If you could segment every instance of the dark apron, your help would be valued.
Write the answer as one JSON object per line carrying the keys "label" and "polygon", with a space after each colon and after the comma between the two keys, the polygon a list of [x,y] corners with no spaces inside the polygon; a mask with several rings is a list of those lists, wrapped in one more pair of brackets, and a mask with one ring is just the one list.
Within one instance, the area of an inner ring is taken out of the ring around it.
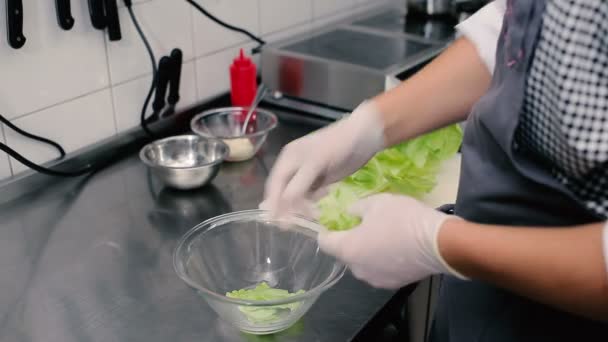
{"label": "dark apron", "polygon": [[[476,104],[468,120],[462,150],[463,160],[455,214],[473,222],[517,226],[564,226],[601,221],[599,217],[588,211],[574,195],[551,175],[550,166],[518,145],[514,138],[523,104],[526,77],[531,64],[535,45],[540,32],[545,4],[545,0],[509,0],[497,52],[496,65],[490,90]],[[479,281],[464,281],[445,276],[443,281],[430,340],[434,342],[464,342],[481,341],[485,342],[568,341],[608,341],[608,325],[588,320],[553,309]]]}

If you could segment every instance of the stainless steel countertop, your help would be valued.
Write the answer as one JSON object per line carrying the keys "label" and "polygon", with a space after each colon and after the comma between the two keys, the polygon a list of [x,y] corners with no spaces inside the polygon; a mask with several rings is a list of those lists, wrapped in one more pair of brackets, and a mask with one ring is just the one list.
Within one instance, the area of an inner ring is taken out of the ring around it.
{"label": "stainless steel countertop", "polygon": [[163,189],[134,155],[88,178],[58,181],[25,197],[0,206],[0,341],[68,342],[75,341],[305,341],[346,341],[352,338],[392,296],[394,292],[375,290],[347,275],[332,289],[323,295],[307,315],[291,329],[275,336],[257,337],[243,334],[222,322],[198,295],[177,277],[172,266],[172,252],[179,237],[199,222],[225,212],[255,208],[262,197],[264,180],[282,145],[313,130],[313,125],[283,121],[256,159],[244,163],[225,164],[211,186],[192,192],[180,192]]}

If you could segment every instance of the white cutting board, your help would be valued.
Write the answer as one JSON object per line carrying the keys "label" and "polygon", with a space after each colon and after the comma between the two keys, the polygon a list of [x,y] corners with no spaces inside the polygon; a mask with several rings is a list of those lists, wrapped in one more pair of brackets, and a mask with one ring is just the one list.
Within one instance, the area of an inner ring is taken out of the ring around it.
{"label": "white cutting board", "polygon": [[438,181],[437,185],[432,192],[423,197],[422,201],[428,205],[435,208],[445,204],[451,204],[455,203],[457,194],[460,174],[461,155],[459,154],[450,159],[445,161],[442,165],[441,170],[438,176]]}

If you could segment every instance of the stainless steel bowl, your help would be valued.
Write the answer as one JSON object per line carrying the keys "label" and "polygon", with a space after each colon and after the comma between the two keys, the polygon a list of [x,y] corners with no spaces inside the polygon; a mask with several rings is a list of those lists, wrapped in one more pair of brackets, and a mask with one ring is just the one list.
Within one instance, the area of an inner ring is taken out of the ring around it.
{"label": "stainless steel bowl", "polygon": [[146,165],[150,167],[153,173],[166,184],[171,187],[184,190],[200,187],[210,182],[217,174],[221,164],[228,155],[230,148],[221,140],[193,135],[181,135],[155,141],[143,147],[140,153],[140,158]]}

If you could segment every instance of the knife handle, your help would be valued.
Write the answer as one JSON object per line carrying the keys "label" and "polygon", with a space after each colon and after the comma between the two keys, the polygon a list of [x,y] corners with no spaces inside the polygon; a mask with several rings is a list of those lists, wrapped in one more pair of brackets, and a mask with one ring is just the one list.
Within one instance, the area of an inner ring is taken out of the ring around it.
{"label": "knife handle", "polygon": [[101,30],[105,29],[107,25],[105,13],[105,9],[104,0],[88,0],[89,8],[89,12],[91,20],[92,26],[97,29]]}
{"label": "knife handle", "polygon": [[7,29],[9,45],[15,49],[21,48],[26,42],[26,38],[23,33],[23,6],[21,0],[6,0],[7,20]]}
{"label": "knife handle", "polygon": [[445,204],[437,208],[437,210],[449,215],[454,215],[455,213],[455,205],[453,204]]}
{"label": "knife handle", "polygon": [[118,11],[117,4],[116,0],[105,0],[105,8],[106,20],[108,31],[110,41],[116,41],[121,40],[122,37]]}
{"label": "knife handle", "polygon": [[71,30],[74,25],[74,19],[71,12],[71,0],[56,0],[56,9],[58,22],[60,27],[65,30]]}
{"label": "knife handle", "polygon": [[170,85],[168,98],[167,101],[170,105],[175,105],[179,101],[180,97],[179,93],[182,67],[183,55],[181,50],[176,48],[172,52],[170,56],[171,60],[171,66],[172,66],[170,75],[169,84]]}
{"label": "knife handle", "polygon": [[156,83],[155,98],[153,104],[153,108],[154,112],[160,112],[165,106],[165,98],[167,89],[169,82],[170,74],[172,70],[172,59],[166,56],[163,56],[160,61],[156,77]]}

